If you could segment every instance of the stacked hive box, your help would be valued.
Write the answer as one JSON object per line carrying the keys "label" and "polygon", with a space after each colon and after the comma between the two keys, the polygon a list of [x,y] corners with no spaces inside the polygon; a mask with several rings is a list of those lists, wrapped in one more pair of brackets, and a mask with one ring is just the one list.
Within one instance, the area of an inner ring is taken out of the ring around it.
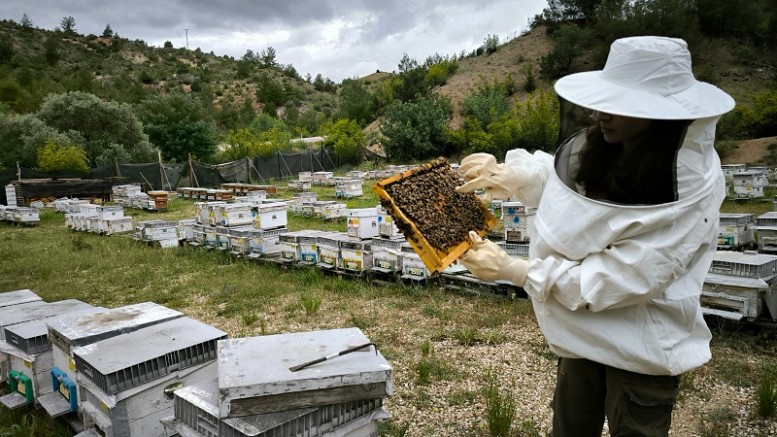
{"label": "stacked hive box", "polygon": [[[0,311],[10,311],[14,310],[13,306],[17,305],[41,302],[42,300],[37,294],[28,289],[21,290],[17,290],[0,293]],[[8,374],[8,361],[4,356],[0,356],[0,382],[6,382]]]}
{"label": "stacked hive box", "polygon": [[717,251],[704,282],[701,297],[702,311],[707,314],[735,320],[744,320],[753,321],[770,314],[772,322],[777,321],[777,293],[774,288],[777,283],[777,256],[769,254],[729,251]]}
{"label": "stacked hive box", "polygon": [[735,213],[720,213],[719,228],[717,248],[721,250],[726,249],[732,250],[746,247],[755,243],[755,220],[753,214]]}
{"label": "stacked hive box", "polygon": [[530,239],[529,233],[530,223],[536,213],[536,208],[529,207],[518,201],[506,201],[501,203],[502,218],[505,235],[505,241],[516,243],[527,243]]}
{"label": "stacked hive box", "polygon": [[[377,437],[377,421],[390,417],[381,404],[393,392],[393,375],[391,367],[358,328],[340,329],[225,340],[219,342],[218,378],[175,391],[174,416],[163,420],[165,426],[181,435],[194,437],[239,436],[285,437],[334,435],[352,437]],[[290,369],[289,364],[302,364],[323,356],[332,356],[353,346],[366,346],[361,350],[319,362],[296,371]]]}
{"label": "stacked hive box", "polygon": [[48,341],[45,319],[76,312],[91,311],[94,307],[78,300],[71,299],[50,303],[35,301],[4,308],[0,313],[0,347],[8,372],[9,393],[0,397],[0,401],[6,408],[15,408],[33,403],[36,397],[51,390],[49,371],[53,366],[51,345]]}
{"label": "stacked hive box", "polygon": [[178,247],[179,243],[178,232],[178,226],[176,222],[161,220],[150,220],[146,221],[141,221],[136,223],[133,238],[148,243],[156,244],[163,248],[167,248]]}
{"label": "stacked hive box", "polygon": [[74,348],[72,352],[78,378],[80,399],[79,407],[84,429],[97,431],[101,435],[135,437],[163,437],[164,431],[161,420],[172,412],[172,391],[184,385],[191,385],[214,378],[218,341],[226,338],[226,333],[188,317],[177,317],[87,345]]}
{"label": "stacked hive box", "polygon": [[168,320],[181,317],[182,313],[148,302],[111,309],[102,309],[89,314],[79,315],[70,314],[47,322],[48,328],[48,338],[52,345],[53,359],[50,380],[52,392],[39,398],[40,404],[52,418],[67,415],[70,423],[79,423],[78,409],[79,401],[78,390],[79,386],[74,357],[74,350],[79,347],[96,343],[103,340],[121,335]]}

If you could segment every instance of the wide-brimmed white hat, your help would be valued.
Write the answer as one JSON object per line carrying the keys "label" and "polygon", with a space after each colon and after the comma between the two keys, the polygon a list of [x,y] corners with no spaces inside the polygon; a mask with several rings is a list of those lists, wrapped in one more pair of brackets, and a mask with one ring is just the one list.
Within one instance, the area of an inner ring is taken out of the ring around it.
{"label": "wide-brimmed white hat", "polygon": [[555,90],[559,96],[575,104],[597,111],[638,118],[674,120],[692,120],[720,115],[733,109],[735,102],[731,96],[715,86],[695,79],[692,70],[690,53],[684,40],[675,38],[651,36],[642,36],[618,39],[613,42],[603,70],[578,73],[563,77],[556,82]]}

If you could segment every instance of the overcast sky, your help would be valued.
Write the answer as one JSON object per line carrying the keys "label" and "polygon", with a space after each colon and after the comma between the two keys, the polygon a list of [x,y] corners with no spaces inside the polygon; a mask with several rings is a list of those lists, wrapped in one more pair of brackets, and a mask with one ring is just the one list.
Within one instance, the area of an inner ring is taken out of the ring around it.
{"label": "overcast sky", "polygon": [[240,59],[249,49],[258,54],[268,47],[274,47],[278,63],[293,65],[301,76],[321,74],[337,82],[347,78],[361,77],[377,71],[394,71],[405,52],[420,63],[436,53],[443,56],[469,52],[480,46],[488,35],[498,35],[501,43],[527,30],[529,20],[546,6],[546,0],[430,0],[382,0],[128,0],[1,0],[0,18],[20,22],[25,12],[35,27],[51,30],[59,27],[63,17],[72,16],[75,20],[75,31],[81,34],[101,34],[108,23],[122,38],[139,39],[159,48],[168,40],[176,47],[186,47],[188,33],[188,47]]}

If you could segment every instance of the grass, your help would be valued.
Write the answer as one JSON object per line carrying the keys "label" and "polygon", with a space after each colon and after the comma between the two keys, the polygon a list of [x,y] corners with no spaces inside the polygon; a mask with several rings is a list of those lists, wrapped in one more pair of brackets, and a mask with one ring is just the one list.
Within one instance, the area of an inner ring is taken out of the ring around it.
{"label": "grass", "polygon": [[515,417],[517,402],[510,386],[505,387],[500,382],[496,374],[490,371],[486,375],[486,381],[483,390],[483,395],[485,399],[486,409],[486,420],[488,432],[490,437],[508,437],[512,435],[513,422]]}
{"label": "grass", "polygon": [[[502,381],[516,378],[509,360],[524,360],[534,362],[533,378],[547,379],[554,375],[556,358],[539,334],[529,300],[465,295],[441,289],[438,285],[374,284],[366,280],[326,275],[314,267],[287,267],[235,257],[223,252],[190,247],[167,249],[148,246],[121,235],[104,236],[67,230],[62,213],[44,209],[39,227],[21,227],[0,221],[0,291],[30,288],[47,301],[74,299],[110,308],[147,301],[159,303],[238,337],[358,326],[395,368],[395,394],[386,402],[393,419],[381,425],[381,436],[401,436],[472,435],[471,423],[482,422],[488,399],[477,385],[484,370],[493,364],[488,358],[496,350],[510,354],[494,371]],[[755,393],[770,362],[777,353],[775,338],[755,328],[713,327],[713,361],[694,372],[683,390],[689,399],[698,390],[714,395],[713,383],[748,388],[754,392],[750,407],[754,412],[758,401]],[[193,201],[172,198],[167,213],[125,210],[135,221],[155,219],[178,220],[193,217]],[[289,213],[289,229],[330,227],[334,230],[346,231],[345,222],[295,217]],[[513,424],[511,431],[519,436],[547,433],[531,420]],[[344,200],[351,208],[378,204],[370,189],[364,189],[365,198],[357,201]],[[697,417],[728,417],[712,403],[703,407]],[[503,391],[492,392],[494,408],[509,401]],[[334,199],[334,188],[316,187],[322,199]],[[12,415],[0,409],[0,434],[9,430],[1,422]],[[34,424],[14,414],[11,424]],[[460,426],[450,425],[451,417],[467,417]],[[427,418],[425,426],[414,422],[416,415]],[[733,203],[727,207],[748,208],[748,203]],[[755,202],[750,207],[764,207],[768,202]],[[37,436],[58,435],[49,429]],[[515,387],[516,397],[529,396]],[[279,190],[280,197],[291,197],[291,193]]]}

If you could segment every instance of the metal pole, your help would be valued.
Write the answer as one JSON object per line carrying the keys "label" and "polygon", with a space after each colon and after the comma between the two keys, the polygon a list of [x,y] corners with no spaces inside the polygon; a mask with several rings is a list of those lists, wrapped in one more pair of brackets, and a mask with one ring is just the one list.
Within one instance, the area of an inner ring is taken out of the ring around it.
{"label": "metal pole", "polygon": [[189,49],[188,38],[188,30],[190,29],[186,28],[185,30],[186,34],[186,47],[187,51]]}

